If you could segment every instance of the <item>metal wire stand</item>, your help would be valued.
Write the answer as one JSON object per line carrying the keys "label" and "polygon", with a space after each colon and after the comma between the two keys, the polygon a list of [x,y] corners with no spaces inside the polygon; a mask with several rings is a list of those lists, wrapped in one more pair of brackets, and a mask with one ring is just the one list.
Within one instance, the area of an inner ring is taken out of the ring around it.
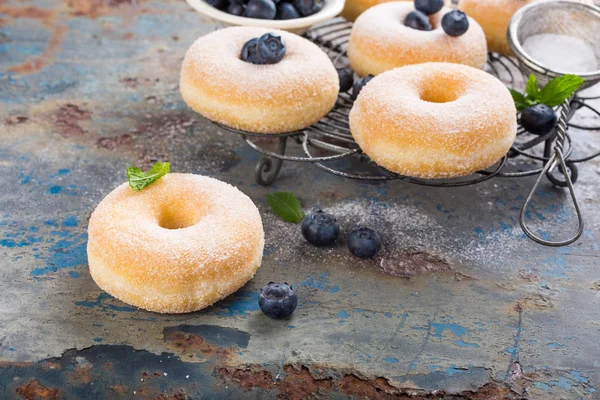
{"label": "metal wire stand", "polygon": [[[572,152],[572,139],[567,131],[569,126],[586,130],[600,130],[600,126],[583,126],[569,123],[578,110],[585,108],[600,116],[600,112],[586,102],[600,97],[574,97],[561,106],[559,123],[554,131],[544,136],[531,135],[520,127],[517,133],[517,139],[508,154],[490,168],[460,179],[428,180],[398,175],[375,165],[360,149],[351,135],[348,123],[348,117],[353,101],[348,93],[340,93],[336,104],[329,114],[312,126],[304,130],[291,132],[270,138],[277,141],[277,149],[268,150],[257,143],[269,136],[241,131],[219,124],[223,129],[239,134],[250,147],[264,155],[256,166],[255,177],[257,183],[267,186],[273,183],[277,177],[284,161],[309,162],[328,172],[345,178],[372,181],[400,180],[424,186],[441,187],[454,187],[472,185],[495,177],[512,178],[540,175],[521,210],[520,223],[526,235],[538,243],[549,246],[563,246],[575,242],[583,232],[583,218],[573,188],[578,176],[577,164],[600,156],[599,152],[575,159],[571,158]],[[569,239],[555,242],[540,238],[527,226],[525,212],[545,175],[556,186],[569,188],[578,221],[577,232]],[[305,37],[317,44],[328,54],[337,68],[348,66],[346,49],[352,25],[339,17],[313,28],[305,33]],[[522,88],[525,82],[525,78],[517,63],[510,58],[490,52],[486,70],[500,79],[509,87]],[[287,144],[289,139],[300,145],[303,155],[298,156],[286,155]],[[350,169],[347,163],[334,163],[344,159],[355,161]]]}

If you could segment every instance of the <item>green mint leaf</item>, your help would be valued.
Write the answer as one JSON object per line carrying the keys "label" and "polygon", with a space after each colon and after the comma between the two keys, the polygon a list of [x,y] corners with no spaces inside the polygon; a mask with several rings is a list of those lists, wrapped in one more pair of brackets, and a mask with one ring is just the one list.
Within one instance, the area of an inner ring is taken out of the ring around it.
{"label": "green mint leaf", "polygon": [[539,91],[537,83],[537,79],[534,73],[530,74],[526,84],[526,90],[527,98],[531,100],[537,100],[539,97]]}
{"label": "green mint leaf", "polygon": [[267,202],[274,212],[286,222],[295,223],[301,222],[305,216],[301,208],[301,205],[298,199],[290,192],[276,192],[267,194]]}
{"label": "green mint leaf", "polygon": [[149,171],[145,172],[138,168],[131,165],[127,170],[127,176],[129,183],[130,187],[135,191],[140,191],[160,178],[170,172],[170,163],[166,162],[156,162]]}
{"label": "green mint leaf", "polygon": [[560,105],[567,99],[583,84],[584,80],[579,76],[567,74],[553,79],[539,92],[539,102],[547,105],[553,107]]}
{"label": "green mint leaf", "polygon": [[521,111],[528,107],[529,105],[524,95],[512,89],[509,89],[510,92],[514,101],[516,107],[518,111]]}

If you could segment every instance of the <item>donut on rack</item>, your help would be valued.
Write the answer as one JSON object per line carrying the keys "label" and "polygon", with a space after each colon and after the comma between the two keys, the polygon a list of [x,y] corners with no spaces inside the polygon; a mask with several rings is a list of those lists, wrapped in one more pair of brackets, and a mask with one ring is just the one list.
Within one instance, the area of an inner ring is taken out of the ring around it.
{"label": "donut on rack", "polygon": [[[484,30],[487,41],[489,51],[496,52],[506,55],[513,55],[508,43],[507,34],[507,30],[512,16],[521,8],[531,3],[544,0],[459,0],[459,8],[479,23]],[[570,0],[572,1],[594,5],[593,0]]]}
{"label": "donut on rack", "polygon": [[487,49],[485,36],[479,24],[469,17],[465,17],[468,22],[468,30],[458,37],[447,34],[442,26],[442,18],[453,10],[444,7],[438,12],[428,17],[432,30],[418,30],[405,25],[405,21],[408,15],[416,10],[413,3],[396,1],[377,5],[369,9],[359,16],[353,26],[347,52],[351,67],[359,76],[374,75],[401,66],[426,62],[447,62],[463,64],[482,69],[487,60]]}
{"label": "donut on rack", "polygon": [[231,27],[212,32],[198,39],[186,53],[181,70],[180,89],[183,98],[190,107],[207,118],[232,128],[255,133],[275,134],[301,130],[317,122],[330,111],[336,102],[339,89],[339,80],[337,72],[328,56],[315,44],[297,35],[283,31],[251,27]]}
{"label": "donut on rack", "polygon": [[264,244],[263,226],[258,210],[249,198],[233,186],[214,179],[197,175],[169,173],[138,193],[126,183],[120,185],[103,199],[92,214],[89,223],[87,252],[91,276],[100,288],[126,303],[151,311],[162,313],[181,313],[194,311],[207,307],[236,291],[252,278],[261,263]]}
{"label": "donut on rack", "polygon": [[493,165],[507,153],[515,139],[517,128],[516,109],[509,91],[501,81],[482,70],[463,65],[446,63],[427,63],[394,69],[376,76],[362,89],[351,110],[349,119],[351,133],[362,150],[377,164],[391,171],[402,175],[427,179],[465,176]]}

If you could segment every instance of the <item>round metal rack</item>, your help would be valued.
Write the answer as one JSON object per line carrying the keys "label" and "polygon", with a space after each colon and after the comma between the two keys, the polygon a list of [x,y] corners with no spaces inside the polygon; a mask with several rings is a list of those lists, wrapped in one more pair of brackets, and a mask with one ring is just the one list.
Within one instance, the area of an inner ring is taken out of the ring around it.
{"label": "round metal rack", "polygon": [[[353,101],[349,93],[340,93],[336,104],[329,114],[307,129],[270,137],[263,134],[255,134],[238,130],[219,124],[225,130],[239,134],[250,147],[264,155],[256,166],[255,179],[260,185],[270,185],[276,180],[284,161],[309,162],[330,173],[346,178],[370,181],[400,180],[415,184],[436,187],[454,187],[471,185],[495,178],[514,178],[540,175],[521,210],[520,223],[526,235],[540,244],[551,246],[562,246],[575,242],[583,232],[583,218],[573,188],[578,176],[577,164],[600,156],[600,152],[572,159],[572,139],[568,132],[568,127],[586,130],[600,130],[600,126],[584,126],[569,122],[578,110],[587,109],[600,117],[600,112],[587,103],[600,97],[574,97],[560,107],[560,117],[556,130],[544,136],[531,135],[520,127],[517,133],[517,139],[508,153],[492,167],[463,178],[456,179],[428,180],[398,175],[375,165],[361,150],[353,139],[348,124],[348,117]],[[579,224],[576,232],[570,239],[555,242],[540,238],[526,225],[525,212],[545,175],[554,185],[569,189]],[[348,42],[352,24],[339,17],[312,28],[303,35],[321,47],[329,56],[337,68],[347,67],[346,46]],[[496,53],[489,53],[486,71],[496,76],[509,87],[517,89],[524,87],[526,79],[517,62],[510,58]],[[289,139],[301,147],[301,155],[285,155]],[[276,141],[276,149],[269,150],[261,145],[265,140]],[[335,163],[343,158],[354,161],[350,169],[346,163]]]}

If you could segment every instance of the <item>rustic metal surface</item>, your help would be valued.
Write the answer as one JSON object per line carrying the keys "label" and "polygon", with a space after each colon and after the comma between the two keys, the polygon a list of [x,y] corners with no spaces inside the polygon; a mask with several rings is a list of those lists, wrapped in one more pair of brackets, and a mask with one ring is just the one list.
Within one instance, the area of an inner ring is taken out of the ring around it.
{"label": "rustic metal surface", "polygon": [[[0,398],[32,399],[205,398],[403,398],[411,394],[419,398],[597,398],[600,387],[600,298],[599,253],[600,216],[599,161],[582,165],[576,189],[586,218],[586,230],[581,241],[567,248],[544,248],[527,239],[518,226],[518,211],[534,180],[496,180],[470,187],[441,189],[419,187],[400,182],[373,184],[343,180],[323,173],[313,166],[285,163],[275,186],[266,189],[253,183],[253,168],[259,157],[238,138],[227,134],[188,110],[178,94],[178,71],[185,49],[201,34],[213,29],[180,1],[74,0],[0,0]],[[265,221],[266,239],[265,261],[254,280],[233,296],[204,311],[186,315],[160,315],[137,310],[101,292],[88,275],[85,252],[87,219],[97,202],[123,180],[127,165],[150,166],[154,160],[170,160],[174,171],[208,174],[236,185],[255,200]],[[317,249],[304,242],[297,226],[281,222],[267,209],[265,194],[273,190],[289,190],[299,195],[307,210],[318,205],[338,216],[345,232],[361,223],[382,231],[385,243],[380,256],[372,262],[350,258],[343,239],[332,249]],[[566,192],[546,184],[534,200],[529,220],[550,237],[573,217]],[[257,290],[271,280],[289,281],[299,288],[300,306],[290,321],[270,321],[257,309]],[[598,132],[572,131],[580,150],[598,149]],[[581,124],[594,122],[591,113],[576,117]]]}

